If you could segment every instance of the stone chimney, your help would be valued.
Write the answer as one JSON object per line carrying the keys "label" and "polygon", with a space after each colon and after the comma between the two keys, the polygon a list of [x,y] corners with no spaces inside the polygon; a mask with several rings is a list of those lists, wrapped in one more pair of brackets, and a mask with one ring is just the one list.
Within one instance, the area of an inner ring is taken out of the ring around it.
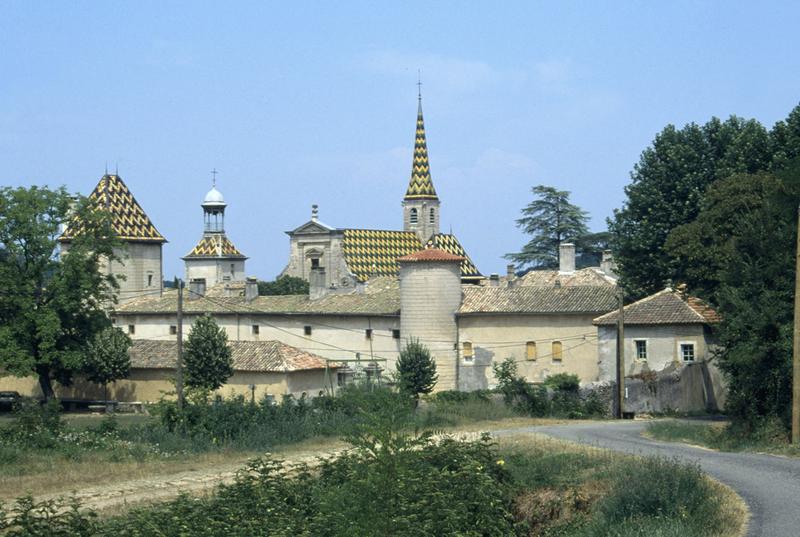
{"label": "stone chimney", "polygon": [[499,287],[500,282],[499,279],[499,274],[495,273],[492,273],[489,278],[489,286],[494,287]]}
{"label": "stone chimney", "polygon": [[615,278],[617,277],[616,272],[616,264],[613,257],[611,250],[604,250],[602,253],[602,257],[600,267],[603,272],[607,275]]}
{"label": "stone chimney", "polygon": [[311,219],[312,222],[317,222],[318,220],[318,213],[319,213],[317,204],[313,204],[312,206]]}
{"label": "stone chimney", "polygon": [[515,284],[516,277],[515,272],[515,268],[514,264],[508,264],[507,267],[507,286],[512,288]]}
{"label": "stone chimney", "polygon": [[309,298],[313,300],[321,298],[328,293],[328,289],[326,285],[326,273],[324,267],[318,267],[310,269],[309,280]]}
{"label": "stone chimney", "polygon": [[189,283],[189,291],[186,296],[187,300],[195,300],[204,296],[206,292],[206,280],[203,278],[197,278],[195,279],[191,279]]}
{"label": "stone chimney", "polygon": [[572,243],[561,243],[559,246],[559,272],[563,274],[570,274],[575,272],[575,245]]}
{"label": "stone chimney", "polygon": [[245,298],[246,302],[251,302],[259,296],[257,282],[257,278],[251,276],[246,278],[245,285]]}

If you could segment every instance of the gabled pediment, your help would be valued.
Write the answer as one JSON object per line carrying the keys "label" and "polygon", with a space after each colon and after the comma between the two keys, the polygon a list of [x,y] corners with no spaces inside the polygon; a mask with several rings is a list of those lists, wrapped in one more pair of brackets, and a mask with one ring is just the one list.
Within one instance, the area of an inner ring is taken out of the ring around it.
{"label": "gabled pediment", "polygon": [[289,232],[286,232],[290,235],[307,234],[312,234],[329,233],[335,229],[331,227],[318,221],[310,221]]}

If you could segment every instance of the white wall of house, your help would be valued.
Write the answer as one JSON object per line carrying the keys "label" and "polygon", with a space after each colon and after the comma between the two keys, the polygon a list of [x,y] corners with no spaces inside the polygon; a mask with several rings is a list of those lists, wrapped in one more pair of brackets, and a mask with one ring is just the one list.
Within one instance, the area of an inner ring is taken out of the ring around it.
{"label": "white wall of house", "polygon": [[[518,373],[531,382],[541,382],[550,375],[558,373],[568,373],[577,374],[583,383],[598,380],[597,342],[592,321],[596,314],[557,315],[553,314],[511,314],[479,315],[472,314],[459,317],[459,347],[460,383],[461,389],[468,390],[492,388],[496,386],[496,380],[491,366],[510,357],[517,362]],[[561,343],[562,356],[560,361],[553,357],[553,345],[556,341]],[[465,356],[465,343],[471,344],[473,354],[472,358]],[[528,341],[535,344],[535,355],[529,356]]]}
{"label": "white wall of house", "polygon": [[245,281],[245,260],[233,258],[191,258],[185,260],[186,276],[187,283],[192,280],[201,278],[206,280],[206,287],[209,288],[219,283],[230,281]]}
{"label": "white wall of house", "polygon": [[[656,371],[662,370],[672,363],[682,363],[683,359],[680,355],[681,344],[694,344],[695,362],[705,361],[709,355],[709,346],[702,324],[678,324],[674,325],[628,325],[624,326],[625,344],[625,372],[627,377],[647,370]],[[616,379],[616,326],[597,326],[598,339],[599,381],[609,381]],[[636,353],[636,340],[645,342],[647,353],[647,360],[638,359]]]}

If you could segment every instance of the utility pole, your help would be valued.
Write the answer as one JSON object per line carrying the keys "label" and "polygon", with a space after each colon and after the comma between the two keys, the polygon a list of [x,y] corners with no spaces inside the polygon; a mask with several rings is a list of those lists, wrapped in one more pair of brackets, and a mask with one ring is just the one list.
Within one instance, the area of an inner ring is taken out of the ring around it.
{"label": "utility pole", "polygon": [[798,210],[798,232],[796,242],[796,262],[795,285],[794,319],[793,326],[793,362],[792,415],[792,443],[796,445],[800,443],[800,276],[800,207]]}
{"label": "utility pole", "polygon": [[624,338],[624,299],[623,290],[620,288],[618,298],[619,305],[617,326],[616,371],[617,390],[616,399],[617,404],[616,411],[616,416],[619,420],[623,418],[623,408],[625,392],[625,361]]}
{"label": "utility pole", "polygon": [[177,323],[176,327],[177,339],[176,378],[177,403],[179,409],[182,409],[184,404],[183,379],[183,332],[182,328],[183,320],[183,282],[176,277],[175,281],[177,288]]}

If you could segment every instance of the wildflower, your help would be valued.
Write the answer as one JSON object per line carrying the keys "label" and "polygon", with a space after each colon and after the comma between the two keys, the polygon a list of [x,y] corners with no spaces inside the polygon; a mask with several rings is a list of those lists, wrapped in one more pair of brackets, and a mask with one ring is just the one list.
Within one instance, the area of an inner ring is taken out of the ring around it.
{"label": "wildflower", "polygon": [[496,464],[500,466],[503,466],[505,463],[503,459],[501,459],[496,461]]}

